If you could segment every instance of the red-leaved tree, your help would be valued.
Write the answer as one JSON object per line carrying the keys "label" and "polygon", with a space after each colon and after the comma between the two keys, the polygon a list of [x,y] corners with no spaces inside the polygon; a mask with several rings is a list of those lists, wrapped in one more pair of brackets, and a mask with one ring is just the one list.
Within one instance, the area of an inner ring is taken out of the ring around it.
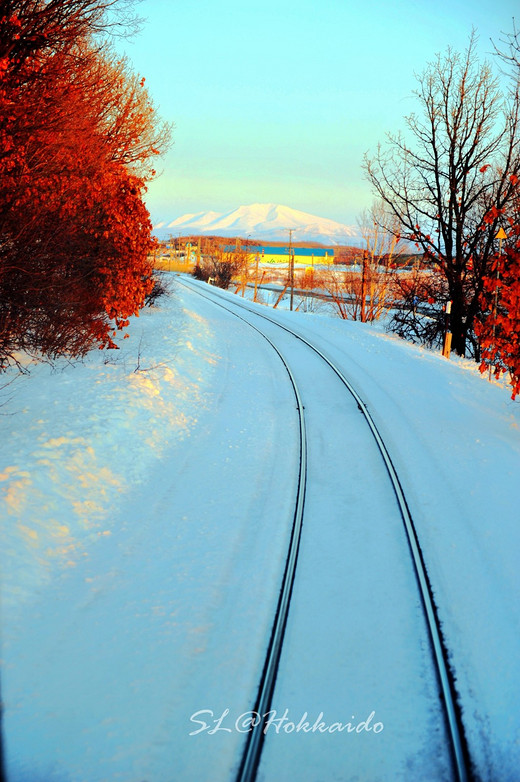
{"label": "red-leaved tree", "polygon": [[153,284],[149,256],[153,246],[149,216],[143,202],[146,180],[155,174],[152,161],[168,143],[170,128],[159,123],[141,79],[131,73],[127,63],[112,56],[106,46],[94,44],[90,33],[101,26],[106,3],[83,0],[55,0],[45,3],[28,0],[10,3],[12,15],[0,18],[0,294],[0,365],[7,366],[17,350],[39,351],[48,356],[81,355],[95,345],[113,345],[113,331],[127,325],[129,315],[137,314]]}
{"label": "red-leaved tree", "polygon": [[503,373],[510,373],[513,400],[520,392],[520,192],[515,202],[515,210],[504,221],[507,227],[507,241],[503,253],[495,255],[489,275],[485,277],[481,305],[482,314],[476,328],[482,347],[482,361],[479,367],[483,373],[491,369],[497,378]]}

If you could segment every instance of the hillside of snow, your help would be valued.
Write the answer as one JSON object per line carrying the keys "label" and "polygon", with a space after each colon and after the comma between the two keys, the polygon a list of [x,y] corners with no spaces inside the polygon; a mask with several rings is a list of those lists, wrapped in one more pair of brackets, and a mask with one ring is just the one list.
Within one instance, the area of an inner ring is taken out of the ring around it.
{"label": "hillside of snow", "polygon": [[359,231],[354,227],[345,225],[326,218],[320,217],[282,205],[259,203],[240,207],[228,213],[204,212],[183,215],[169,223],[167,227],[172,233],[191,233],[229,237],[239,236],[260,241],[289,241],[289,228],[293,231],[292,242],[316,242],[333,245],[351,244],[359,239]]}

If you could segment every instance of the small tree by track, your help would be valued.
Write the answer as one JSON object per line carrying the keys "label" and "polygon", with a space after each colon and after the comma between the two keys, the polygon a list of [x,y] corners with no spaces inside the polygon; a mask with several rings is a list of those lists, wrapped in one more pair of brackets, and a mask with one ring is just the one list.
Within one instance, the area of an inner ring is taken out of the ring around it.
{"label": "small tree by track", "polygon": [[211,283],[226,290],[235,278],[243,275],[247,269],[248,257],[247,251],[237,247],[233,249],[222,242],[214,239],[208,239],[202,243],[200,259],[193,270],[193,276],[197,279]]}
{"label": "small tree by track", "polygon": [[393,278],[393,290],[394,300],[391,317],[388,324],[388,330],[411,342],[424,345],[430,348],[441,348],[445,327],[445,310],[449,297],[448,287],[444,278],[435,271],[423,270],[416,268],[409,272],[396,273]]}

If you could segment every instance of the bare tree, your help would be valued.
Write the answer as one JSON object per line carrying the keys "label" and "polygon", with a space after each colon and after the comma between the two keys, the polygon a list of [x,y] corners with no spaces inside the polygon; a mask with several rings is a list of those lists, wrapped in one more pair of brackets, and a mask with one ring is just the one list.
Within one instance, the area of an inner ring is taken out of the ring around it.
{"label": "bare tree", "polygon": [[517,28],[513,19],[513,32],[505,34],[504,38],[500,40],[500,45],[494,45],[495,52],[505,65],[511,68],[514,79],[518,79],[520,68],[520,32]]}
{"label": "bare tree", "polygon": [[320,285],[328,294],[339,317],[346,320],[361,320],[361,278],[359,272],[355,271],[347,271],[332,265],[330,268],[321,272],[320,277]]}
{"label": "bare tree", "polygon": [[445,55],[437,57],[418,78],[418,89],[414,92],[422,112],[406,117],[407,134],[389,134],[385,148],[380,145],[374,157],[365,156],[365,169],[375,191],[401,226],[399,230],[387,224],[383,226],[413,243],[436,265],[447,283],[452,309],[453,348],[463,356],[470,340],[478,357],[479,347],[473,337],[473,324],[480,307],[479,300],[496,248],[494,240],[502,217],[512,203],[520,171],[519,100],[518,84],[508,97],[502,93],[499,82],[487,63],[481,63],[476,56],[476,37],[473,33],[463,56],[448,48]]}
{"label": "bare tree", "polygon": [[197,279],[213,283],[218,287],[227,289],[233,279],[238,276],[243,277],[246,268],[249,255],[245,250],[237,247],[233,249],[217,239],[206,239],[203,246],[201,257],[193,271],[193,276]]}
{"label": "bare tree", "polygon": [[[384,203],[376,202],[370,210],[363,213],[358,222],[366,247],[357,254],[357,263],[353,268],[345,269],[343,264],[334,265],[319,274],[319,286],[325,289],[332,301],[337,314],[342,318],[370,322],[379,319],[394,302],[394,267],[405,248],[403,243],[395,226],[396,221],[394,215],[389,215]],[[382,226],[395,224],[393,233]]]}
{"label": "bare tree", "polygon": [[358,222],[361,235],[366,245],[366,249],[362,257],[362,275],[360,319],[364,321],[378,320],[393,302],[395,298],[393,294],[395,273],[394,268],[407,248],[401,237],[401,228],[395,216],[390,214],[384,202],[376,200],[369,211],[363,212]]}

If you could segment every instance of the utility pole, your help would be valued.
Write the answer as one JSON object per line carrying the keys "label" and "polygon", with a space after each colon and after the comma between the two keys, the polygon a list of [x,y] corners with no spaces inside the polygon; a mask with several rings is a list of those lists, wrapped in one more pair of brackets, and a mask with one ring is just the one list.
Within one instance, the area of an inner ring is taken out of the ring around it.
{"label": "utility pole", "polygon": [[292,249],[292,234],[294,229],[287,229],[289,232],[289,280],[291,293],[290,294],[290,311],[294,310],[293,309],[294,289],[294,255]]}
{"label": "utility pole", "polygon": [[[245,241],[245,247],[246,247],[242,265],[242,296],[244,299],[246,288],[248,284],[250,267],[251,256],[252,254],[250,250],[251,246],[251,242],[250,238],[251,234],[248,235]],[[256,277],[255,280],[255,288],[254,301],[256,301]]]}
{"label": "utility pole", "polygon": [[362,271],[361,291],[360,312],[360,316],[361,322],[365,322],[366,318],[365,314],[366,294],[366,269],[368,252],[363,250]]}

